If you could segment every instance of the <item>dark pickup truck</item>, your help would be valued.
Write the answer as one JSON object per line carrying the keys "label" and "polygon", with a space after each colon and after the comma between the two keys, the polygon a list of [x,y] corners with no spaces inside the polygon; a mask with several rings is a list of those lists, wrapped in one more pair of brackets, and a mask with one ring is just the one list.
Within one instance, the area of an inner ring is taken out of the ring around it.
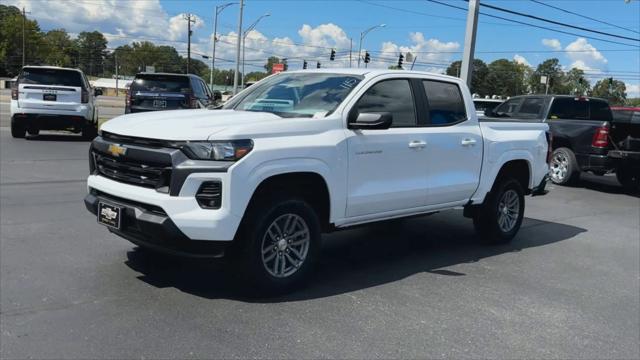
{"label": "dark pickup truck", "polygon": [[618,178],[625,187],[634,187],[633,182],[638,180],[637,169],[628,162],[615,158],[620,150],[633,150],[628,148],[635,145],[640,137],[640,123],[615,121],[607,101],[599,98],[552,95],[526,95],[513,97],[492,110],[486,111],[485,116],[525,121],[538,121],[548,123],[553,137],[553,151],[550,167],[550,179],[557,184],[570,184],[578,182],[581,171],[586,171],[599,175],[614,171],[618,172]]}

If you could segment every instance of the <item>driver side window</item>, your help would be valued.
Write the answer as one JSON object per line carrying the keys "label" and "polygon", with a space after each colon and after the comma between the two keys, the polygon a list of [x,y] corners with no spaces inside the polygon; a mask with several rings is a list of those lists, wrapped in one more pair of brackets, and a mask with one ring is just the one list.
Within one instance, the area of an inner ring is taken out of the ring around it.
{"label": "driver side window", "polygon": [[416,115],[411,87],[409,81],[405,79],[394,79],[392,80],[384,80],[372,86],[366,92],[359,100],[356,106],[358,113],[371,113],[390,112],[393,118],[392,127],[413,127],[417,126]]}

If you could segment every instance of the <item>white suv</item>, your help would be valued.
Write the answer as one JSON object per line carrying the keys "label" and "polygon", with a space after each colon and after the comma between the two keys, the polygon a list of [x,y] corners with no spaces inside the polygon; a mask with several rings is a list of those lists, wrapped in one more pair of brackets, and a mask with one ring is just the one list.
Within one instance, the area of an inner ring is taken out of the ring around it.
{"label": "white suv", "polygon": [[83,138],[92,139],[97,135],[98,113],[95,97],[102,94],[100,89],[93,90],[82,70],[58,67],[28,66],[23,68],[12,91],[11,104],[11,130],[13,138],[23,138],[27,132],[31,135],[37,135],[40,130],[70,130],[77,133],[82,132]]}

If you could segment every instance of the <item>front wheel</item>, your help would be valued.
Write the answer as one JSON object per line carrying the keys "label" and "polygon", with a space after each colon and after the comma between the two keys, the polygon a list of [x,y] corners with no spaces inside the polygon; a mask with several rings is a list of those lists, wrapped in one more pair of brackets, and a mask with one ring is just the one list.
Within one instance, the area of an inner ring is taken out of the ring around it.
{"label": "front wheel", "polygon": [[481,236],[484,242],[493,244],[509,243],[517,233],[523,220],[525,207],[524,192],[520,183],[516,180],[512,178],[505,178],[496,184],[474,216],[473,221],[475,229]]}
{"label": "front wheel", "polygon": [[619,166],[616,170],[616,178],[625,189],[626,190],[631,192],[640,190],[640,167],[634,167],[630,166]]}
{"label": "front wheel", "polygon": [[261,293],[274,294],[286,292],[299,285],[308,277],[312,270],[319,251],[320,235],[320,226],[318,218],[313,208],[303,199],[293,197],[287,198],[278,198],[258,202],[250,213],[242,231],[244,244],[244,249],[241,260],[242,272],[252,285],[259,289]]}

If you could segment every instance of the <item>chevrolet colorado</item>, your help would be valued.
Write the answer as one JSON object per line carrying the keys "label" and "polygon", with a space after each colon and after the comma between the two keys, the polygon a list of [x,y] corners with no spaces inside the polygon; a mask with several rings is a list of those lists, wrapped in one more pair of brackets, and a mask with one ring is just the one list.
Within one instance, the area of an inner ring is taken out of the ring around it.
{"label": "chevrolet colorado", "polygon": [[124,115],[105,123],[90,148],[90,172],[85,205],[109,230],[139,246],[182,255],[201,257],[229,256],[260,289],[282,291],[298,283],[309,274],[318,255],[321,233],[361,224],[464,207],[464,215],[471,218],[482,239],[492,243],[509,242],[516,234],[524,217],[525,195],[545,194],[550,145],[547,124],[505,121],[478,121],[468,87],[459,79],[443,75],[395,70],[327,69],[285,72],[268,77],[234,96],[221,110],[182,110]]}

